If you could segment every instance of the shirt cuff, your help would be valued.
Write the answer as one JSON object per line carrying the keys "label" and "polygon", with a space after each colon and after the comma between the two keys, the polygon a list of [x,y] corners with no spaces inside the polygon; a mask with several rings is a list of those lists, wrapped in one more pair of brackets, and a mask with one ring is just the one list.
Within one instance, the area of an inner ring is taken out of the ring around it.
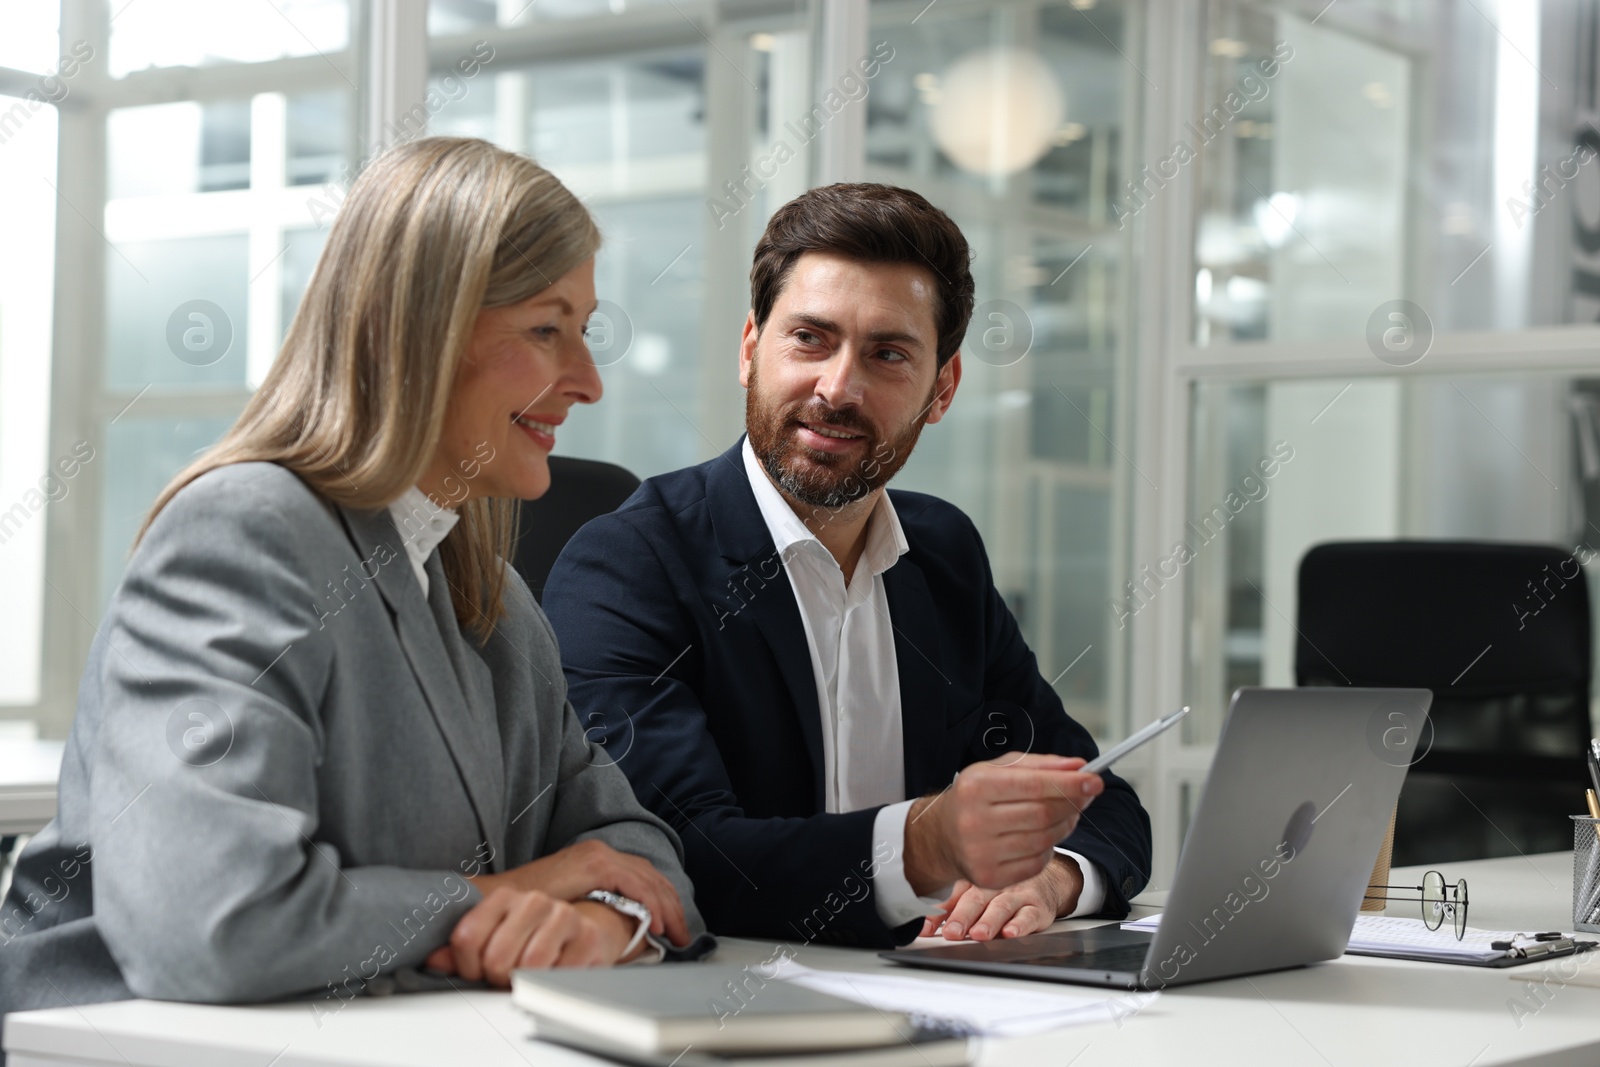
{"label": "shirt cuff", "polygon": [[1079,853],[1057,846],[1054,851],[1059,855],[1068,857],[1076,861],[1082,875],[1083,884],[1074,910],[1064,918],[1075,918],[1094,914],[1102,909],[1105,899],[1105,878],[1103,872],[1091,861]]}
{"label": "shirt cuff", "polygon": [[665,960],[668,944],[665,940],[646,930],[643,936],[644,950],[632,960],[625,962],[622,966],[636,966],[657,964]]}
{"label": "shirt cuff", "polygon": [[904,845],[906,821],[912,800],[881,807],[875,817],[873,829],[873,856],[889,855],[889,859],[879,864],[873,879],[877,914],[886,926],[893,928],[936,912],[948,896],[952,886],[943,887],[935,896],[918,896],[904,874]]}

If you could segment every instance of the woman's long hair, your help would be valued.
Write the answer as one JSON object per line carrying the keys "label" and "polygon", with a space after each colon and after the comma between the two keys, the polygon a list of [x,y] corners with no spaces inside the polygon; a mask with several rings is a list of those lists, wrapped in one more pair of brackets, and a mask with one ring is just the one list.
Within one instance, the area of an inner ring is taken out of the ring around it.
{"label": "woman's long hair", "polygon": [[[523,302],[596,254],[601,236],[587,209],[550,173],[527,158],[475,139],[432,137],[394,147],[371,162],[348,192],[279,355],[232,429],[171,481],[158,497],[139,536],[180,489],[207,472],[234,463],[264,461],[287,467],[329,501],[359,510],[386,507],[420,478],[437,450],[453,386],[480,310]],[[504,570],[516,528],[517,501],[478,498],[459,505],[460,519],[439,548],[458,621],[482,641],[503,614]]]}

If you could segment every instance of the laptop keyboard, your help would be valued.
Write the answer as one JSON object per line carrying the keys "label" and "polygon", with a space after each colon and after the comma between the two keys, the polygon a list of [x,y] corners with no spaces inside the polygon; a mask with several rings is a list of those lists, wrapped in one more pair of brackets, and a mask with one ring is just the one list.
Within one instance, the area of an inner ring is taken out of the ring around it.
{"label": "laptop keyboard", "polygon": [[1075,969],[1132,972],[1140,971],[1148,954],[1148,944],[1131,944],[1104,948],[1083,952],[1054,953],[1016,959],[1011,962],[1035,966],[1057,966]]}

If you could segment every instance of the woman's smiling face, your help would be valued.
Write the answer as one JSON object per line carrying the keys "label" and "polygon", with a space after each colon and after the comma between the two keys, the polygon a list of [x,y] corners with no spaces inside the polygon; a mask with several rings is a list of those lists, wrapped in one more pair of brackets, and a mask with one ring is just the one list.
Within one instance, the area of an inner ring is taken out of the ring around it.
{"label": "woman's smiling face", "polygon": [[480,311],[452,392],[438,449],[418,486],[441,504],[453,507],[475,497],[539,498],[551,484],[548,457],[555,444],[555,432],[574,403],[595,403],[602,396],[602,385],[584,337],[586,323],[595,309],[594,260],[589,259],[525,302]]}

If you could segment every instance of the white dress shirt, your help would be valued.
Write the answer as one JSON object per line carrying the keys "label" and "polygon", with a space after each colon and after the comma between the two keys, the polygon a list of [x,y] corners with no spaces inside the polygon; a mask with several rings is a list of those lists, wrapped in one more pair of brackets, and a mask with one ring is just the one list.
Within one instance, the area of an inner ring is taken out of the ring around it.
{"label": "white dress shirt", "polygon": [[[794,512],[765,473],[747,438],[742,445],[743,462],[758,506],[787,573],[799,607],[813,670],[823,739],[825,811],[836,814],[882,805],[874,821],[874,856],[889,854],[894,858],[880,866],[874,880],[877,914],[891,928],[934,912],[949,894],[949,886],[928,897],[917,896],[904,874],[903,857],[906,818],[912,802],[905,798],[903,733],[897,659],[883,575],[909,548],[888,493],[882,493],[867,523],[865,548],[848,585],[836,560]],[[1056,850],[1077,860],[1085,881],[1073,916],[1098,911],[1104,900],[1104,877],[1089,859],[1060,848]]]}
{"label": "white dress shirt", "polygon": [[455,510],[438,505],[417,487],[413,485],[387,507],[401,536],[405,552],[416,576],[425,599],[429,592],[429,581],[424,564],[460,518]]}

